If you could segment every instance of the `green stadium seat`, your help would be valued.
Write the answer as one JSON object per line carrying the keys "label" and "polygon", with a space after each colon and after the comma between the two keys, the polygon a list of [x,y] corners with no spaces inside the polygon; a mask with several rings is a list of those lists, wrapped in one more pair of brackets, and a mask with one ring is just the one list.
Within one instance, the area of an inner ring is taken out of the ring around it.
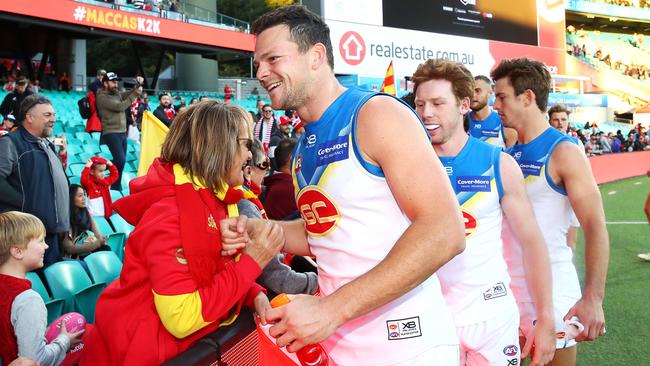
{"label": "green stadium seat", "polygon": [[115,232],[120,233],[124,233],[128,237],[135,227],[131,225],[122,218],[119,214],[115,213],[110,217],[110,221],[115,229]]}
{"label": "green stadium seat", "polygon": [[100,251],[91,254],[84,258],[84,261],[88,266],[91,275],[95,283],[102,283],[109,284],[119,277],[122,267],[122,262],[114,252],[110,251]]}
{"label": "green stadium seat", "polygon": [[105,287],[105,283],[99,283],[93,284],[86,272],[78,261],[64,261],[55,263],[46,268],[44,272],[51,290],[55,297],[64,299],[65,303],[63,312],[77,311],[84,315],[88,323],[93,323],[96,303],[99,296]]}
{"label": "green stadium seat", "polygon": [[109,235],[107,242],[107,244],[120,260],[123,261],[124,257],[124,250],[126,242],[126,233],[114,233]]}
{"label": "green stadium seat", "polygon": [[93,218],[100,232],[104,235],[109,235],[113,233],[114,231],[112,227],[105,217],[98,216],[94,216]]}
{"label": "green stadium seat", "polygon": [[119,199],[123,197],[123,195],[121,191],[113,190],[111,188],[110,193],[110,195],[113,202],[114,202]]}
{"label": "green stadium seat", "polygon": [[72,176],[68,178],[70,184],[76,184],[80,185],[80,176]]}
{"label": "green stadium seat", "polygon": [[32,289],[38,293],[41,297],[45,303],[48,314],[47,315],[47,323],[50,324],[63,313],[64,300],[60,299],[52,299],[49,294],[41,280],[41,278],[34,272],[28,272],[26,275],[26,279],[30,281],[32,285]]}
{"label": "green stadium seat", "polygon": [[69,162],[68,169],[68,175],[71,176],[81,176],[82,172],[85,167],[85,163],[74,163],[70,164]]}

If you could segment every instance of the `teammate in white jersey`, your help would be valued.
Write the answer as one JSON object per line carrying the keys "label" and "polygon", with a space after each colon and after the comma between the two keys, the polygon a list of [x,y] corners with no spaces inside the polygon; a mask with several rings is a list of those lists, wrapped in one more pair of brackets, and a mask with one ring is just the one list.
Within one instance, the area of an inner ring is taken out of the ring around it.
{"label": "teammate in white jersey", "polygon": [[[323,297],[296,295],[288,305],[267,311],[266,318],[273,325],[268,332],[292,353],[306,345],[320,342],[337,365],[458,365],[458,342],[449,311],[444,303],[435,271],[464,249],[464,232],[459,207],[444,171],[416,114],[394,97],[345,88],[339,84],[333,72],[333,55],[328,27],[322,19],[300,6],[287,6],[263,15],[252,25],[253,33],[257,35],[255,50],[257,77],[269,94],[274,109],[296,109],[307,129],[299,144],[312,151],[295,157],[293,167],[297,198],[303,219],[282,223],[286,239],[285,252],[308,256],[315,249],[319,266],[319,284]],[[234,245],[240,238],[237,233],[244,233],[245,219],[222,221],[224,243]],[[384,319],[384,310],[391,314],[398,313],[407,306],[405,318]],[[411,308],[423,308],[417,317],[408,314]],[[340,118],[331,119],[348,108],[350,113]],[[385,207],[375,207],[374,199],[387,203]],[[358,100],[357,104],[340,103],[347,98]],[[321,179],[311,180],[316,173],[322,173]],[[329,136],[335,126],[339,136]],[[370,189],[354,182],[368,182]],[[382,248],[376,248],[375,242],[382,242]],[[375,233],[388,233],[380,238]],[[410,178],[419,176],[418,183]]]}
{"label": "teammate in white jersey", "polygon": [[510,280],[503,254],[503,244],[501,238],[502,210],[515,230],[522,244],[527,281],[537,304],[538,321],[522,352],[524,359],[534,345],[536,350],[532,361],[533,365],[544,365],[552,360],[555,347],[555,338],[551,288],[551,275],[548,255],[542,235],[537,225],[526,193],[522,174],[514,159],[496,147],[466,134],[463,129],[463,116],[468,111],[474,83],[471,73],[460,63],[439,59],[430,59],[419,66],[413,76],[416,109],[430,134],[433,146],[446,168],[465,218],[466,230],[466,250],[437,271],[445,297],[453,313],[461,346],[461,365],[504,365],[518,363],[519,323],[518,309],[509,287]]}
{"label": "teammate in white jersey", "polygon": [[[587,159],[575,142],[550,127],[544,115],[546,109],[551,80],[550,73],[541,62],[521,58],[501,61],[491,74],[496,83],[496,98],[494,106],[501,116],[505,126],[514,128],[517,132],[519,144],[512,147],[508,152],[516,158],[526,178],[527,191],[548,248],[551,261],[553,280],[553,297],[556,314],[556,329],[558,336],[563,335],[563,325],[557,318],[567,320],[576,316],[586,329],[575,338],[577,342],[594,340],[605,333],[605,323],[603,303],[609,255],[609,243],[601,197]],[[585,237],[585,280],[582,295],[580,289],[571,251],[566,244],[566,235],[572,207],[583,229]],[[522,264],[507,258],[512,279],[512,286],[520,306],[522,328],[529,325],[536,316],[527,311],[525,289],[517,280]],[[552,365],[574,365],[576,361],[576,349],[568,341],[565,348],[556,350]],[[516,285],[520,287],[519,295],[515,289]]]}
{"label": "teammate in white jersey", "polygon": [[493,93],[493,87],[490,79],[483,75],[478,75],[474,77],[475,83],[475,87],[470,106],[471,111],[467,115],[469,122],[469,135],[490,143],[496,146],[506,148],[512,146],[517,140],[517,136],[516,131],[511,128],[504,127],[500,118],[497,113],[492,110],[489,105],[489,101]]}
{"label": "teammate in white jersey", "polygon": [[[570,112],[568,108],[561,104],[556,104],[547,110],[550,125],[557,129],[559,131],[569,136],[569,118]],[[580,224],[573,212],[567,235],[567,244],[571,249],[575,251],[578,237],[578,231]],[[580,140],[576,139],[580,147],[584,152],[584,146]]]}

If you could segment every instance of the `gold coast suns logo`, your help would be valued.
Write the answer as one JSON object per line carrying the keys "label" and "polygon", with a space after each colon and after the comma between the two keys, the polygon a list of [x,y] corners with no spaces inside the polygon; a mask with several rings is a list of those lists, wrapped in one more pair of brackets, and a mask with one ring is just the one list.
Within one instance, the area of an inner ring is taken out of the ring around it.
{"label": "gold coast suns logo", "polygon": [[468,211],[462,210],[463,219],[465,227],[465,233],[466,237],[470,237],[472,235],[477,231],[478,223],[474,215]]}
{"label": "gold coast suns logo", "polygon": [[306,224],[306,229],[312,236],[324,236],[333,231],[341,218],[341,214],[336,204],[326,193],[316,186],[309,186],[301,190],[297,198],[297,205],[302,218]]}

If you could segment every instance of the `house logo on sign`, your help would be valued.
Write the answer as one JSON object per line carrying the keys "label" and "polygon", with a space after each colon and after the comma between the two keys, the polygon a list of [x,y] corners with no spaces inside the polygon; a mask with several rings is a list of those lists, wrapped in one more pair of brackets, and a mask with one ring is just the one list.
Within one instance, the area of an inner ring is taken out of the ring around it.
{"label": "house logo on sign", "polygon": [[351,31],[347,31],[341,38],[339,44],[339,48],[340,54],[344,61],[349,64],[354,66],[360,64],[364,60],[366,52],[366,47],[365,42],[361,36],[357,32]]}

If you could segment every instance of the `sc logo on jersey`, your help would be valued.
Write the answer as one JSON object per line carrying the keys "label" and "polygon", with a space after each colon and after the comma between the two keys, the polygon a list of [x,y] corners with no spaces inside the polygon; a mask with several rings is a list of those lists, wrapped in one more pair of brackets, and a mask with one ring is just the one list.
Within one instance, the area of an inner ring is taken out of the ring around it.
{"label": "sc logo on jersey", "polygon": [[297,205],[301,215],[306,224],[306,229],[311,235],[319,237],[324,236],[336,228],[337,224],[341,218],[341,214],[336,204],[326,193],[316,186],[308,186],[299,192],[297,199]]}
{"label": "sc logo on jersey", "polygon": [[477,229],[478,225],[478,223],[474,215],[467,211],[463,210],[462,211],[463,219],[465,226],[465,233],[466,237],[469,237],[475,233]]}

